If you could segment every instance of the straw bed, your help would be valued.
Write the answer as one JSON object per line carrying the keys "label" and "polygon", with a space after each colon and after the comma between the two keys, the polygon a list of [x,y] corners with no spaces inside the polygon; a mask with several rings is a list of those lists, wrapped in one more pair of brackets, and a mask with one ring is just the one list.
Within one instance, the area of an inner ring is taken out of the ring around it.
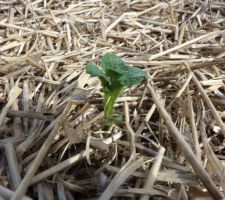
{"label": "straw bed", "polygon": [[[59,0],[21,0],[17,1],[0,1],[0,152],[0,199],[57,199],[61,200],[88,199],[143,199],[223,199],[225,194],[224,145],[225,127],[224,122],[225,88],[224,83],[225,45],[225,3],[221,1],[196,1],[100,0],[73,1]],[[125,63],[143,69],[148,78],[137,85],[125,90],[124,96],[119,97],[115,105],[115,112],[124,114],[124,121],[106,129],[104,126],[103,93],[100,81],[86,73],[85,66],[91,62],[100,63],[101,57],[106,53],[114,53],[122,58]]]}

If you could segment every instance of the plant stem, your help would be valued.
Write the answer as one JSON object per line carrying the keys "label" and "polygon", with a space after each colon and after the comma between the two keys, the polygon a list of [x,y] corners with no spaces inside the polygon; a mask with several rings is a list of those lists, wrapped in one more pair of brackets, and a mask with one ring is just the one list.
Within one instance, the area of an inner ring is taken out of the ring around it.
{"label": "plant stem", "polygon": [[104,101],[104,111],[105,117],[107,117],[112,116],[115,102],[118,97],[120,96],[124,89],[125,88],[121,86],[117,88],[116,88],[113,90],[109,92],[105,92]]}

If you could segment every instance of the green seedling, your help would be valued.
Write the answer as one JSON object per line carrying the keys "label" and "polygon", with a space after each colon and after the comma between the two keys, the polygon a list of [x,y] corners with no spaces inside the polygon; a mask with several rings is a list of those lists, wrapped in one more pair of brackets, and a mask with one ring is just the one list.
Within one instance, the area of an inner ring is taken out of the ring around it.
{"label": "green seedling", "polygon": [[[140,81],[144,79],[145,75],[144,71],[142,69],[134,67],[127,66],[119,57],[114,54],[112,54],[106,53],[102,58],[100,67],[96,66],[96,64],[92,63],[88,64],[86,68],[86,72],[92,76],[97,76],[100,80],[102,84],[104,95],[104,114],[106,118],[112,120],[107,122],[108,125],[112,124],[112,121],[117,121],[121,118],[117,116],[117,117],[113,116],[113,111],[116,100],[119,96],[123,94],[123,93],[126,88],[139,83]],[[116,120],[113,120],[114,117]]]}

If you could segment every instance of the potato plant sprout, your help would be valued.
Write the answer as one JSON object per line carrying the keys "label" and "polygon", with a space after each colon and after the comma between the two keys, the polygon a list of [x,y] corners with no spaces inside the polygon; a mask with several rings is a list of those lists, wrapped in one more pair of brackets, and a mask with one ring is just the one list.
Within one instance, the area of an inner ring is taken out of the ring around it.
{"label": "potato plant sprout", "polygon": [[100,67],[93,63],[89,63],[86,68],[86,72],[92,76],[97,76],[100,80],[103,88],[104,96],[104,114],[107,120],[105,125],[110,125],[115,122],[118,121],[122,120],[121,116],[117,115],[113,116],[114,105],[118,97],[123,94],[124,90],[127,88],[139,83],[144,79],[145,75],[144,71],[142,69],[135,67],[131,67],[125,64],[120,57],[119,57],[114,54],[107,53],[102,57]]}

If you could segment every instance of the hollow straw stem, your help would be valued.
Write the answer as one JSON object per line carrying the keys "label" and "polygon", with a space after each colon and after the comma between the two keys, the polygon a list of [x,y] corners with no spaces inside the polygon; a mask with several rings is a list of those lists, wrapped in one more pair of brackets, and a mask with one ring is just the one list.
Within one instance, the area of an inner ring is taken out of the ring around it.
{"label": "hollow straw stem", "polygon": [[148,83],[148,89],[149,89],[152,96],[152,98],[161,116],[163,117],[168,128],[170,133],[180,148],[182,152],[185,156],[187,160],[191,165],[207,189],[214,199],[219,200],[223,199],[223,194],[219,191],[214,183],[211,178],[205,170],[199,163],[193,152],[173,122],[170,116],[165,109],[161,104],[160,100],[157,96],[155,91],[152,86]]}

